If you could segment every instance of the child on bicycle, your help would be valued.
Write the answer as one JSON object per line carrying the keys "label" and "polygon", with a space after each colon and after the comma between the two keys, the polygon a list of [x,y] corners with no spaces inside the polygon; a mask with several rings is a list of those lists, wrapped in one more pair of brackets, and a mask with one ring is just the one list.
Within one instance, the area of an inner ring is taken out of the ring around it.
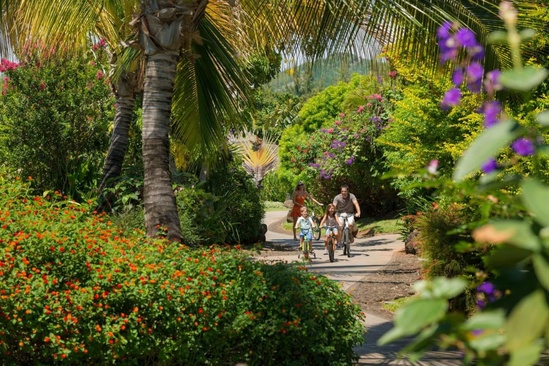
{"label": "child on bicycle", "polygon": [[332,232],[337,238],[338,226],[342,225],[337,215],[336,214],[336,210],[334,204],[328,204],[325,214],[322,219],[320,225],[321,228],[326,226],[325,245],[324,255],[328,254],[328,250],[327,246],[328,244],[328,240]]}
{"label": "child on bicycle", "polygon": [[[300,229],[300,235],[299,233],[300,241],[300,251],[303,247],[303,242],[305,238],[310,242],[312,241],[312,228],[314,228],[316,224],[312,218],[308,216],[308,212],[307,208],[303,206],[300,210],[301,216],[297,220],[295,227],[295,229]],[[310,253],[313,254],[312,247]]]}

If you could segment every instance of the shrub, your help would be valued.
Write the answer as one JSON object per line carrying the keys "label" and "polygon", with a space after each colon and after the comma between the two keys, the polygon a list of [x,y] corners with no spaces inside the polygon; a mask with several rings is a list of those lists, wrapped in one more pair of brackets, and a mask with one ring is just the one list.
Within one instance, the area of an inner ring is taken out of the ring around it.
{"label": "shrub", "polygon": [[109,143],[108,129],[114,117],[114,100],[108,85],[105,81],[107,72],[104,68],[108,63],[106,52],[103,47],[98,47],[96,51],[83,57],[55,61],[38,54],[29,54],[19,66],[5,71],[5,82],[0,99],[0,141],[1,161],[18,170],[22,176],[33,176],[33,188],[40,192],[47,190],[58,190],[76,198],[84,196],[96,187],[104,160],[104,155]]}
{"label": "shrub", "polygon": [[322,276],[311,274],[304,267],[272,266],[249,260],[245,252],[235,249],[215,247],[192,250],[185,246],[146,237],[141,230],[123,231],[113,226],[105,215],[92,216],[88,205],[64,200],[57,194],[46,197],[30,196],[28,184],[0,173],[0,357],[4,365],[99,364],[139,365],[144,364],[167,364],[216,365],[243,362],[250,364],[347,365],[353,361],[353,346],[363,342],[362,316],[359,308],[336,283]]}

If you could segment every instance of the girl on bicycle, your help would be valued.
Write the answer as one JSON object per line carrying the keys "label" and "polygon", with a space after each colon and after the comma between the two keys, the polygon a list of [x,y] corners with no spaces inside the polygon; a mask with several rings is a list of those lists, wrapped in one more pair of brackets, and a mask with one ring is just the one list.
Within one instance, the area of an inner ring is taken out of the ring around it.
{"label": "girl on bicycle", "polygon": [[320,224],[320,228],[326,226],[325,244],[325,248],[324,255],[328,254],[328,248],[327,248],[329,236],[333,233],[337,238],[338,228],[341,224],[336,214],[336,210],[334,204],[328,204],[325,214],[322,219]]}
{"label": "girl on bicycle", "polygon": [[[312,240],[312,228],[314,228],[316,224],[312,218],[308,216],[307,207],[303,206],[300,211],[302,215],[298,218],[294,229],[300,229],[300,251],[303,247],[303,242],[306,238],[310,243]],[[311,249],[311,255],[313,252],[311,247]]]}

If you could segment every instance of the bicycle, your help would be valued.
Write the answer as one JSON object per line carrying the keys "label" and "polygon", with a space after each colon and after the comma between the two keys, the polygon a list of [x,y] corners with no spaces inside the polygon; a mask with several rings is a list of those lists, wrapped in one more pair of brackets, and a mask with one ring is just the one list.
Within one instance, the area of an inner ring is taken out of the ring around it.
{"label": "bicycle", "polygon": [[327,239],[327,248],[330,262],[334,262],[335,260],[334,255],[335,257],[335,252],[337,243],[337,239],[334,233],[334,229],[338,229],[337,228],[336,226],[325,226],[326,230],[326,231],[330,230],[330,233]]}
{"label": "bicycle", "polygon": [[346,213],[341,213],[339,216],[343,221],[342,239],[343,251],[343,255],[347,254],[348,257],[351,257],[350,250],[350,242],[351,238],[350,235],[351,235],[348,223],[348,216],[350,216]]}
{"label": "bicycle", "polygon": [[315,260],[316,258],[316,254],[312,249],[311,240],[308,239],[308,232],[310,229],[306,231],[304,231],[304,235],[303,239],[302,248],[301,247],[302,253],[301,252],[298,256],[300,259],[302,254],[304,259],[304,260],[308,260],[310,255],[312,255]]}
{"label": "bicycle", "polygon": [[312,238],[316,240],[320,240],[321,234],[320,221],[322,220],[317,216],[315,216],[315,213],[313,209],[311,212],[311,217],[315,223],[315,227],[313,229]]}

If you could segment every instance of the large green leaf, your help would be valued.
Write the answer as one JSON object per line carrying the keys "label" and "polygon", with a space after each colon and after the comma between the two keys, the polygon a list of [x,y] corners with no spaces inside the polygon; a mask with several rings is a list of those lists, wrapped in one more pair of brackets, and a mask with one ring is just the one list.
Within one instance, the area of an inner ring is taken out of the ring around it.
{"label": "large green leaf", "polygon": [[538,342],[522,348],[511,353],[511,356],[507,366],[525,366],[536,365],[539,359],[541,354],[545,349],[543,342]]}
{"label": "large green leaf", "polygon": [[395,314],[395,326],[402,329],[405,334],[414,334],[426,326],[441,319],[444,316],[447,309],[447,301],[443,299],[419,299],[408,304],[398,309]]}
{"label": "large green leaf", "polygon": [[527,92],[533,89],[543,82],[547,77],[549,73],[545,68],[526,67],[521,69],[513,69],[504,71],[500,77],[500,81],[503,86],[508,89],[523,92]]}
{"label": "large green leaf", "polygon": [[506,339],[505,335],[501,334],[497,334],[489,333],[490,334],[483,335],[470,341],[469,343],[470,347],[480,352],[494,350],[504,345]]}
{"label": "large green leaf", "polygon": [[549,309],[544,291],[540,289],[538,289],[522,299],[511,313],[505,326],[507,337],[506,347],[512,352],[519,350],[524,347],[528,347],[534,341],[544,333],[547,322],[549,318]]}
{"label": "large green leaf", "polygon": [[541,285],[549,292],[549,262],[544,256],[540,254],[536,254],[533,258],[533,265],[535,273]]}
{"label": "large green leaf", "polygon": [[547,204],[547,199],[549,196],[549,187],[548,187],[533,179],[524,180],[522,187],[522,200],[529,211],[535,215],[534,217],[536,221],[545,226],[549,226],[549,204]]}
{"label": "large green leaf", "polygon": [[462,324],[461,328],[464,330],[491,329],[499,329],[503,327],[505,323],[505,312],[501,309],[490,311],[486,311],[478,313],[469,318],[466,322]]}
{"label": "large green leaf", "polygon": [[513,120],[505,120],[485,130],[471,145],[462,157],[457,163],[453,178],[458,181],[463,180],[467,175],[480,169],[482,165],[491,158],[495,157],[501,148],[506,146],[519,135],[521,128]]}
{"label": "large green leaf", "polygon": [[545,111],[540,112],[536,117],[537,122],[541,124],[543,126],[549,126],[549,110],[545,110]]}
{"label": "large green leaf", "polygon": [[516,247],[508,245],[501,245],[492,253],[486,258],[487,264],[489,268],[495,269],[504,267],[508,267],[516,264],[528,258],[532,255],[531,251]]}
{"label": "large green leaf", "polygon": [[505,242],[519,248],[529,250],[533,252],[539,252],[542,246],[538,236],[533,233],[530,225],[528,222],[516,220],[507,220],[505,221],[499,221],[491,223],[491,225],[496,231],[505,232],[510,232],[513,234]]}

